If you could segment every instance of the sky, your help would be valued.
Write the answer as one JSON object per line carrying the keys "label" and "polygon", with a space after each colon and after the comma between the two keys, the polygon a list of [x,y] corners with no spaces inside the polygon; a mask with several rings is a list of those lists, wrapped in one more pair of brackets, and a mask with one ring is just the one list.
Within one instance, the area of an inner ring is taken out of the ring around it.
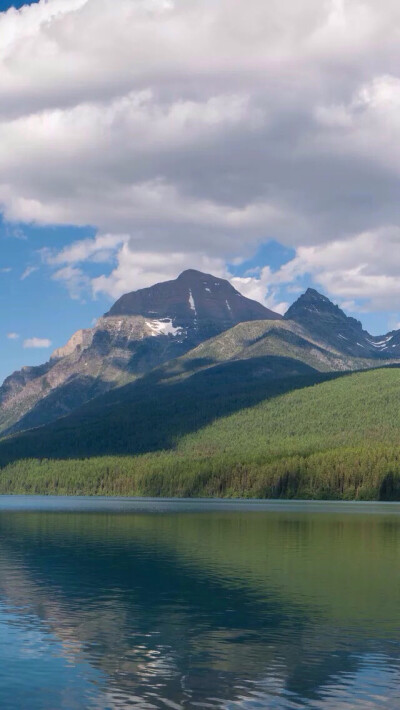
{"label": "sky", "polygon": [[79,328],[90,327],[120,294],[177,276],[184,268],[197,268],[231,280],[240,291],[283,313],[305,288],[312,285],[361,321],[375,335],[400,326],[400,42],[400,4],[395,0],[252,0],[251,7],[241,0],[40,0],[30,4],[0,0],[0,296],[2,300],[0,379],[24,365],[42,363]]}

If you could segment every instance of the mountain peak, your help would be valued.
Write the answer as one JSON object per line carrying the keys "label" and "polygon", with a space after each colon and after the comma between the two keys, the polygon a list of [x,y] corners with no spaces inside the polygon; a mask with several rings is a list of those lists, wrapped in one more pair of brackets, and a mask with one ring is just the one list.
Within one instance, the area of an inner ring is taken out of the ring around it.
{"label": "mountain peak", "polygon": [[209,274],[193,269],[186,269],[177,277],[176,281],[183,280],[199,280],[204,278],[211,279],[217,278]]}
{"label": "mountain peak", "polygon": [[184,283],[190,285],[203,285],[203,287],[223,286],[233,291],[236,291],[229,281],[215,276],[211,274],[206,273],[193,269],[187,269],[180,274],[175,281],[177,284]]}
{"label": "mountain peak", "polygon": [[295,307],[296,309],[300,306],[304,308],[308,304],[320,304],[322,307],[331,309],[338,310],[345,315],[330,299],[315,289],[310,287],[295,301],[289,309],[289,311]]}
{"label": "mountain peak", "polygon": [[259,303],[243,296],[226,280],[192,269],[186,269],[174,280],[164,282],[122,296],[105,316],[121,316],[138,315],[151,319],[169,319],[175,327],[190,332],[195,330],[201,339],[215,335],[241,322],[255,320],[279,320],[281,316],[271,311]]}
{"label": "mountain peak", "polygon": [[349,316],[328,298],[312,288],[308,288],[286,312],[285,319],[295,321],[309,331],[316,339],[342,353],[363,358],[387,357],[391,355],[389,351],[389,338],[380,338],[372,336],[363,329],[361,322],[354,318]]}
{"label": "mountain peak", "polygon": [[328,298],[315,289],[311,287],[308,287],[306,291],[303,295],[304,296],[315,298],[315,299],[330,302]]}
{"label": "mountain peak", "polygon": [[323,317],[332,319],[332,323],[341,324],[351,322],[358,330],[362,331],[362,326],[360,322],[353,318],[348,316],[335,304],[327,297],[313,288],[308,288],[290,307],[285,315],[285,319],[297,321],[309,329],[313,327],[316,316]]}

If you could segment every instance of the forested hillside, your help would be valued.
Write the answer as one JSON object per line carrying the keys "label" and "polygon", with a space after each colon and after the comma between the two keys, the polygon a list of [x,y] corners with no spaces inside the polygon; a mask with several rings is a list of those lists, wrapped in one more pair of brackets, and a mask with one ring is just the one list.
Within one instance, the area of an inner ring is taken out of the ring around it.
{"label": "forested hillside", "polygon": [[208,495],[270,497],[400,499],[400,369],[396,367],[342,375],[317,375],[305,367],[304,373],[276,380],[264,376],[265,362],[252,360],[212,369],[174,383],[142,381],[141,387],[128,386],[110,395],[102,411],[87,406],[74,415],[41,430],[31,431],[0,443],[0,459],[3,466],[0,476],[0,491],[5,492],[44,492],[131,495]]}

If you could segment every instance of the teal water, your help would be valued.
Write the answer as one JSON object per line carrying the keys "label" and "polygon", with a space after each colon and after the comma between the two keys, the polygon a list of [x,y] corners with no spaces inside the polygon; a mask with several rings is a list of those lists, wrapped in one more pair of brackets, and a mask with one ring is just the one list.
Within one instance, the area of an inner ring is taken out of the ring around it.
{"label": "teal water", "polygon": [[9,710],[81,710],[177,708],[320,710],[399,710],[400,701],[400,504],[283,503],[19,497],[0,497],[0,707]]}

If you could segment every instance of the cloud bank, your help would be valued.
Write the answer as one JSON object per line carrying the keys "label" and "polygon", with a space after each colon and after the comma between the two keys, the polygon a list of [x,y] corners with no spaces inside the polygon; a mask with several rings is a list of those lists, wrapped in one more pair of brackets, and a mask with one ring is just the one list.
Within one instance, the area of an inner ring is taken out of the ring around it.
{"label": "cloud bank", "polygon": [[307,272],[330,293],[347,300],[366,299],[374,309],[397,308],[400,296],[395,270],[400,244],[400,204],[398,198],[400,167],[400,46],[398,40],[400,5],[394,0],[309,0],[254,1],[250,4],[228,0],[43,0],[37,4],[0,14],[0,203],[7,220],[48,224],[95,225],[99,235],[46,258],[54,265],[54,278],[66,282],[75,298],[88,286],[84,263],[115,261],[115,269],[88,284],[94,293],[104,291],[113,296],[170,276],[191,265],[225,275],[227,262],[252,255],[258,244],[272,237],[297,250],[296,259],[274,276],[267,271],[241,285],[249,291],[270,289]]}

